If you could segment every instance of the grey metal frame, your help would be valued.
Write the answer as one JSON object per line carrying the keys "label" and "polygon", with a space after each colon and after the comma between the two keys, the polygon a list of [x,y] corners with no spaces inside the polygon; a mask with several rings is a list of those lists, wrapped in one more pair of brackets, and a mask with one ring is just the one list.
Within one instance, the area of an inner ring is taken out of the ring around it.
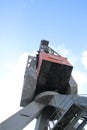
{"label": "grey metal frame", "polygon": [[[51,130],[82,130],[85,125],[86,123],[87,125],[87,97],[76,96],[70,95],[62,95],[55,93],[57,92],[52,92],[48,91],[50,92],[45,92],[41,93],[28,105],[21,110],[19,111],[9,118],[1,123],[0,126],[0,130],[21,130],[34,119],[37,118],[37,122],[36,125],[35,130],[48,130],[48,126],[50,129]],[[61,113],[61,114],[56,120],[56,124],[55,122],[53,128],[51,128],[49,127],[49,123],[50,119],[48,118],[47,120],[45,113],[45,111],[43,114],[43,109],[49,105],[54,107],[58,110],[57,111]],[[76,127],[76,123],[78,123],[78,120],[82,118],[83,120],[83,122]]]}

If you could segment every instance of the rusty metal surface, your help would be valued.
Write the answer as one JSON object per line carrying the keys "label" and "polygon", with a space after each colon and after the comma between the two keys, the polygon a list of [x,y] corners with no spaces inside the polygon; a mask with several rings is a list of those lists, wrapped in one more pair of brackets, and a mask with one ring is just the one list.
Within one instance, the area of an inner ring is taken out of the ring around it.
{"label": "rusty metal surface", "polygon": [[60,64],[57,63],[44,60],[43,60],[41,65],[40,70],[37,81],[36,93],[37,94],[44,91],[55,91],[62,94],[66,94],[67,90],[69,86],[69,81],[71,74],[72,70],[72,66],[71,66]]}
{"label": "rusty metal surface", "polygon": [[67,59],[68,58],[63,57],[59,55],[55,55],[43,52],[40,52],[39,55],[39,61],[38,68],[37,69],[39,74],[39,72],[41,67],[42,61],[47,61],[55,63],[69,66],[73,67],[69,62]]}

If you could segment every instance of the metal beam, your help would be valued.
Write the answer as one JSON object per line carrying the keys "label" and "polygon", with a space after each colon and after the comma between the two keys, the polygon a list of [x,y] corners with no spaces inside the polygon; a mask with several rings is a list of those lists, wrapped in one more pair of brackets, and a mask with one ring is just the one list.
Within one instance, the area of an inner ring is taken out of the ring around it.
{"label": "metal beam", "polygon": [[42,112],[38,117],[36,123],[35,130],[48,130],[48,124],[47,119],[45,113]]}
{"label": "metal beam", "polygon": [[37,116],[45,106],[44,104],[36,103],[34,100],[33,102],[26,106],[26,107],[19,111],[15,114],[0,124],[0,130],[21,130],[36,117],[37,117]]}
{"label": "metal beam", "polygon": [[[44,114],[42,113],[43,108],[44,108],[48,105],[50,105],[56,108],[57,108],[57,110],[61,112],[61,116],[59,117],[58,118],[57,126],[58,127],[54,126],[53,130],[60,129],[59,125],[61,125],[61,130],[68,126],[69,121],[70,123],[70,129],[74,130],[75,120],[73,120],[73,116],[74,118],[77,114],[77,118],[75,119],[78,119],[80,110],[81,110],[81,116],[87,117],[87,97],[82,97],[70,95],[61,95],[54,92],[47,92],[40,94],[34,99],[36,100],[32,102],[21,110],[19,111],[15,114],[6,120],[1,123],[0,126],[0,130],[21,130],[29,123],[35,118],[37,118],[36,130],[41,130],[48,129],[48,123],[46,118],[45,115],[46,114],[44,110]],[[80,127],[77,127],[81,130],[84,124],[85,125],[87,123],[86,119]]]}

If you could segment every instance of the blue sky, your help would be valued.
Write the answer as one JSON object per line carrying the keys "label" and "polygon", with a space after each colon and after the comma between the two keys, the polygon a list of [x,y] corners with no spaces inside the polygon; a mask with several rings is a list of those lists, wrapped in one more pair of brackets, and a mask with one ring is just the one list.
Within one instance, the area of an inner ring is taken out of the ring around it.
{"label": "blue sky", "polygon": [[[56,51],[65,56],[70,60],[74,67],[74,71],[73,74],[77,81],[79,85],[79,93],[87,93],[87,86],[86,88],[87,82],[87,0],[34,0],[4,0],[0,1],[0,88],[1,92],[0,93],[4,92],[5,89],[9,91],[10,92],[5,93],[9,100],[8,107],[9,110],[10,108],[10,104],[14,104],[10,98],[10,96],[13,96],[13,100],[14,100],[17,107],[13,108],[12,112],[7,112],[4,114],[3,109],[5,105],[6,104],[2,103],[2,108],[0,113],[3,113],[2,116],[1,120],[2,120],[12,114],[14,111],[19,109],[17,105],[19,105],[20,98],[22,86],[22,81],[26,59],[26,56],[29,52],[29,54],[33,53],[38,50],[39,46],[40,40],[45,39],[50,41],[50,44]],[[17,95],[17,92],[19,92],[17,97],[15,100],[15,92]],[[2,97],[5,102],[7,100],[3,98],[2,94],[1,93],[1,99]],[[5,116],[6,113],[10,113],[8,114]],[[15,79],[17,76],[17,80]]]}

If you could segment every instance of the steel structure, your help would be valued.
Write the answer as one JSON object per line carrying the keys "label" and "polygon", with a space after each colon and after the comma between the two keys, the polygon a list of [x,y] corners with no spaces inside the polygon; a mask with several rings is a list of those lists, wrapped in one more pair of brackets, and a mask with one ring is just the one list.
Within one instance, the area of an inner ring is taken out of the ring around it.
{"label": "steel structure", "polygon": [[67,58],[61,56],[56,52],[48,46],[49,42],[42,39],[38,53],[36,57],[28,56],[27,64],[26,67],[25,71],[23,89],[21,101],[20,105],[24,108],[19,111],[0,124],[0,130],[21,130],[34,119],[36,118],[37,119],[36,123],[35,130],[82,130],[86,124],[87,122],[87,97],[78,96],[77,91],[77,85],[71,74],[73,67],[68,61]]}

